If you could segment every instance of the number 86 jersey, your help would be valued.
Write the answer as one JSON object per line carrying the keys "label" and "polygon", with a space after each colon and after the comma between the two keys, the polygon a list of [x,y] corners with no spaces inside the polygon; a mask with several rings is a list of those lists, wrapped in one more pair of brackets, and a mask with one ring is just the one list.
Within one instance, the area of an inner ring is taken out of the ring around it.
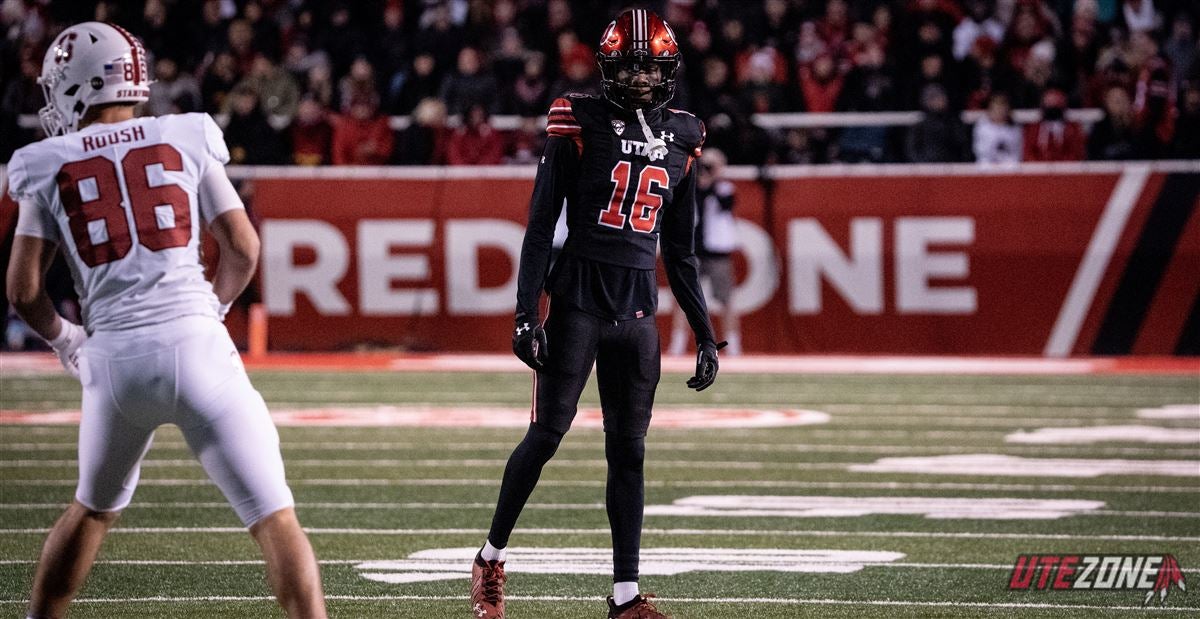
{"label": "number 86 jersey", "polygon": [[208,114],[185,114],[131,119],[118,123],[94,123],[79,131],[42,140],[15,151],[8,167],[9,195],[21,205],[16,234],[39,237],[62,245],[82,304],[84,324],[88,331],[125,329],[164,322],[184,315],[216,315],[217,299],[204,275],[199,249],[201,221],[210,222],[224,212],[243,206],[226,192],[219,201],[208,196],[206,178],[216,177],[228,187],[223,166],[230,159],[220,130]]}

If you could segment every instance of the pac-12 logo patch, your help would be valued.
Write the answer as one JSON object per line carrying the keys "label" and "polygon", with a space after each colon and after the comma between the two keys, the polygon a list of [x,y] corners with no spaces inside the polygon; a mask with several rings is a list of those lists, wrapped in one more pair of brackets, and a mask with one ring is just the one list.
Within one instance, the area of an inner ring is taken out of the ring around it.
{"label": "pac-12 logo patch", "polygon": [[622,135],[625,128],[625,121],[615,119],[610,122],[614,131],[618,135]]}
{"label": "pac-12 logo patch", "polygon": [[1047,555],[1019,555],[1010,576],[1009,590],[1133,590],[1146,591],[1142,606],[1153,604],[1164,605],[1172,586],[1186,592],[1186,585],[1181,568],[1173,555]]}

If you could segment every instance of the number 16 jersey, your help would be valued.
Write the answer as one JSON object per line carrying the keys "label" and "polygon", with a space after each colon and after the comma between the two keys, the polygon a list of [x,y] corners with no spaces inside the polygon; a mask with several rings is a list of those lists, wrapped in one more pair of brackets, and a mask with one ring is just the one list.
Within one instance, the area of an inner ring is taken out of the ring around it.
{"label": "number 16 jersey", "polygon": [[132,328],[165,322],[186,315],[216,315],[217,299],[203,272],[199,251],[201,221],[210,222],[223,213],[242,206],[239,200],[210,200],[201,187],[207,174],[224,174],[223,166],[230,159],[220,130],[208,114],[183,114],[133,119],[116,123],[95,123],[73,133],[45,139],[17,150],[8,165],[9,194],[21,205],[16,234],[38,237],[60,244],[66,256],[82,306],[83,322],[89,332]]}

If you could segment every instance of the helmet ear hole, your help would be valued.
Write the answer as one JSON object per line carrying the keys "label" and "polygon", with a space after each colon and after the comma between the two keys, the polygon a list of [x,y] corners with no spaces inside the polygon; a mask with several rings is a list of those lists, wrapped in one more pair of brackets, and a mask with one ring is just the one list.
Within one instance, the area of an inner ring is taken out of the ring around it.
{"label": "helmet ear hole", "polygon": [[67,96],[74,96],[79,89],[79,84],[73,84],[63,92]]}

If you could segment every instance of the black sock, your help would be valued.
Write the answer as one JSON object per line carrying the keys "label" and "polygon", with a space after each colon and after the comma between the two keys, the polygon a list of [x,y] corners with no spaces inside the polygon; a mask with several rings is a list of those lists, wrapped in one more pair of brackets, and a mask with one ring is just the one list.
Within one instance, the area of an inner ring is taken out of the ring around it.
{"label": "black sock", "polygon": [[488,539],[497,548],[507,547],[509,537],[523,508],[539,479],[543,467],[553,456],[563,436],[536,423],[531,423],[526,435],[514,450],[506,465],[497,505]]}
{"label": "black sock", "polygon": [[614,582],[624,582],[637,581],[644,506],[644,481],[643,468],[645,449],[644,437],[629,437],[605,433],[605,448],[608,467],[606,506],[613,540]]}

